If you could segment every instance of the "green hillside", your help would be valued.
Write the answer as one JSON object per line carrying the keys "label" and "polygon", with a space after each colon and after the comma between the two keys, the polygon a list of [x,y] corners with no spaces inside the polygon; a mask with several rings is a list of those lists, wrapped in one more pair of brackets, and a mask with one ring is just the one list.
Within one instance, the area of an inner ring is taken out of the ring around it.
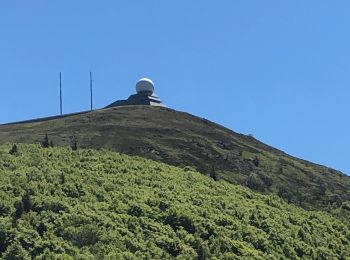
{"label": "green hillside", "polygon": [[350,259],[350,224],[342,222],[324,212],[306,211],[287,203],[275,196],[255,193],[246,188],[230,184],[222,180],[217,182],[188,168],[178,168],[142,158],[123,155],[105,150],[98,151],[84,150],[73,151],[67,148],[42,148],[36,145],[18,145],[18,151],[9,152],[11,145],[2,145],[0,151],[0,258],[5,259],[85,259],[207,259],[291,259]]}
{"label": "green hillside", "polygon": [[79,147],[96,149],[103,148],[132,155],[136,155],[176,166],[190,166],[202,173],[209,174],[214,170],[224,179],[232,183],[244,185],[256,191],[267,194],[276,194],[287,201],[308,209],[321,209],[332,210],[340,207],[350,201],[350,177],[332,169],[292,157],[278,150],[264,144],[251,137],[236,133],[228,129],[204,119],[170,109],[146,106],[129,106],[102,110],[50,120],[10,125],[0,126],[0,143],[18,142],[25,143],[37,143],[42,142],[46,134],[55,146],[67,146],[75,137]]}

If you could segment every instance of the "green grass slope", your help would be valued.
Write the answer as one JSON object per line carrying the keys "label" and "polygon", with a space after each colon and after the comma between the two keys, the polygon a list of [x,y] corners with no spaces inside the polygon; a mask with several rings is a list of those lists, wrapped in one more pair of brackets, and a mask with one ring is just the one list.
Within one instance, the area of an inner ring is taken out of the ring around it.
{"label": "green grass slope", "polygon": [[142,158],[123,155],[108,151],[79,150],[75,152],[67,148],[42,148],[36,145],[19,145],[17,153],[9,154],[10,145],[2,145],[0,149],[0,258],[5,259],[207,259],[309,259],[350,259],[350,226],[323,212],[311,212],[295,207],[272,195],[262,195],[243,187],[230,184],[223,180],[216,182],[209,178],[187,168],[178,168]]}
{"label": "green grass slope", "polygon": [[198,171],[208,175],[214,169],[221,177],[230,182],[247,186],[254,190],[265,193],[274,193],[288,201],[305,208],[331,209],[340,207],[350,199],[350,177],[334,170],[292,157],[278,150],[268,146],[251,137],[239,134],[216,124],[189,114],[175,111],[170,109],[146,106],[129,106],[95,111],[91,113],[80,114],[53,120],[20,124],[0,126],[0,143],[16,142],[27,143],[37,143],[42,141],[46,133],[54,145],[67,146],[75,135],[79,147],[88,148],[105,148],[132,155],[136,155],[177,166],[191,166]]}

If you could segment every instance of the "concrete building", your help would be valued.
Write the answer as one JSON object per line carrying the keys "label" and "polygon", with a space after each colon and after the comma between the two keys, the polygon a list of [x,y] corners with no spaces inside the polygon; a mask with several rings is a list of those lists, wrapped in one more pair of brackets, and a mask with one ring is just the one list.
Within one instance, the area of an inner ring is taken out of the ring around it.
{"label": "concrete building", "polygon": [[114,107],[118,106],[135,105],[141,105],[160,106],[165,107],[165,106],[161,101],[159,97],[154,93],[154,84],[150,79],[146,78],[142,78],[137,82],[136,87],[136,94],[132,95],[126,100],[119,100],[107,106],[106,108]]}

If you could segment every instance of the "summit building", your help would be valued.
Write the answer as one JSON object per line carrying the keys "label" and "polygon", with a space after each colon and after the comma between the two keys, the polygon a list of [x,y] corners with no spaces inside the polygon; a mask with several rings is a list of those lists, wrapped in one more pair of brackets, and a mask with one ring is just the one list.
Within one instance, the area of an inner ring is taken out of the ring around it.
{"label": "summit building", "polygon": [[165,106],[161,101],[159,97],[154,93],[154,84],[150,79],[146,78],[142,78],[137,82],[136,87],[136,94],[131,95],[128,99],[124,100],[119,100],[107,106],[106,108],[114,107],[118,106],[137,105],[141,105],[160,106],[165,107]]}

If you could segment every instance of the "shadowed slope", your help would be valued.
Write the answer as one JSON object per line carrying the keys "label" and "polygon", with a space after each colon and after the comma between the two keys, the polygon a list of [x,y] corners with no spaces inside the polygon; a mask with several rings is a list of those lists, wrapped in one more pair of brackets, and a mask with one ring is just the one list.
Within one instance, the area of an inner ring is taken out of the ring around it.
{"label": "shadowed slope", "polygon": [[41,142],[46,134],[55,145],[64,146],[68,145],[73,136],[77,137],[79,147],[88,148],[105,148],[132,155],[137,155],[178,166],[190,166],[205,174],[214,172],[230,182],[246,185],[255,190],[262,192],[272,192],[289,201],[304,207],[326,208],[331,206],[340,206],[344,202],[350,199],[350,178],[340,172],[292,157],[278,150],[264,144],[251,137],[239,134],[212,122],[189,114],[165,108],[142,106],[127,106],[96,111],[52,120],[0,126],[0,143],[14,142],[29,143]]}

